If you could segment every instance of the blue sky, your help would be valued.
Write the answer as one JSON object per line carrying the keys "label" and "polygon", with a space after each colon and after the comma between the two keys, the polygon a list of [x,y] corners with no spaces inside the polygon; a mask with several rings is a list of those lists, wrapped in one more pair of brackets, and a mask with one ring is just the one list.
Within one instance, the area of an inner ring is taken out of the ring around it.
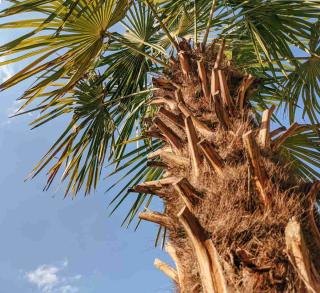
{"label": "blue sky", "polygon": [[[158,248],[154,249],[155,226],[145,222],[137,232],[119,227],[129,203],[126,203],[112,218],[108,217],[107,203],[112,194],[104,194],[109,182],[102,181],[98,190],[93,194],[85,198],[80,194],[74,201],[70,198],[63,199],[63,190],[52,189],[48,192],[41,192],[46,179],[43,174],[31,181],[24,182],[25,177],[52,143],[64,125],[64,121],[58,121],[31,132],[28,123],[33,117],[27,116],[11,119],[7,117],[17,109],[18,104],[15,100],[22,92],[25,84],[0,94],[0,180],[1,192],[0,219],[0,293],[97,293],[148,292],[172,292],[172,284],[152,265],[155,257],[169,262],[167,255]],[[21,68],[16,65],[0,67],[0,81],[4,80]],[[14,36],[12,31],[0,31],[0,43],[3,44]],[[0,2],[0,9],[5,5],[5,1]]]}
{"label": "blue sky", "polygon": [[[20,105],[14,100],[21,95],[23,90],[31,81],[4,92],[0,92],[0,181],[2,201],[0,207],[0,293],[120,293],[124,292],[139,293],[172,292],[173,285],[152,265],[155,258],[170,262],[168,256],[159,249],[154,249],[155,226],[145,222],[137,232],[119,227],[130,203],[126,202],[113,217],[108,218],[107,204],[112,195],[104,192],[111,183],[102,181],[98,190],[93,194],[85,198],[80,194],[74,201],[70,198],[63,199],[63,189],[52,188],[49,192],[41,192],[46,179],[43,174],[31,181],[25,183],[24,179],[40,158],[54,141],[65,125],[62,119],[31,132],[27,123],[34,117],[26,116],[10,119],[8,118]],[[22,68],[20,64],[10,66],[0,67],[0,83]],[[12,31],[0,31],[0,45],[12,39],[17,34]],[[6,5],[6,1],[0,1],[0,10]],[[283,122],[288,119],[281,117]]]}

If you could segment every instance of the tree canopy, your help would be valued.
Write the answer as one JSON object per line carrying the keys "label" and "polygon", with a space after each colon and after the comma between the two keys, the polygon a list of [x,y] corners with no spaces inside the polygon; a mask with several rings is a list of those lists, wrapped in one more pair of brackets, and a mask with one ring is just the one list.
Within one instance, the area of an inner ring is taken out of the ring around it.
{"label": "tree canopy", "polygon": [[[30,175],[35,176],[44,169],[48,170],[48,180],[45,188],[48,189],[56,177],[66,182],[66,193],[76,194],[82,190],[87,194],[97,187],[105,165],[109,162],[114,166],[114,171],[109,175],[120,174],[116,184],[124,180],[121,190],[111,201],[115,210],[127,197],[129,188],[143,181],[153,180],[162,176],[161,170],[146,166],[147,154],[161,147],[162,141],[147,139],[144,134],[156,108],[148,103],[155,89],[152,85],[152,78],[166,72],[170,58],[176,54],[177,39],[185,38],[209,46],[218,39],[226,40],[226,54],[235,67],[260,79],[250,101],[258,119],[262,110],[274,105],[278,106],[278,113],[286,113],[291,124],[299,116],[313,124],[311,128],[306,127],[285,142],[281,149],[296,167],[302,178],[312,181],[319,178],[320,156],[318,128],[320,107],[318,98],[320,94],[320,0],[174,0],[147,0],[143,1],[121,0],[58,0],[54,1],[24,0],[9,0],[10,5],[0,12],[1,29],[23,29],[24,33],[0,47],[0,66],[25,61],[27,65],[0,86],[0,90],[6,90],[29,78],[34,81],[19,99],[24,102],[17,116],[35,111],[41,115],[30,123],[33,129],[65,116],[70,121]],[[139,193],[125,220],[130,223],[141,207],[149,204],[153,196]],[[282,126],[283,121],[274,115],[274,124]],[[114,188],[106,181],[109,190]]]}

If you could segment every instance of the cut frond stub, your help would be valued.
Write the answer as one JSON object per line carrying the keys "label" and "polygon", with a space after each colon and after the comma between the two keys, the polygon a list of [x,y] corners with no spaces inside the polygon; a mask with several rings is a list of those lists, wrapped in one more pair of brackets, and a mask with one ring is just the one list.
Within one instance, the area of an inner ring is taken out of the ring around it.
{"label": "cut frond stub", "polygon": [[305,286],[309,292],[316,293],[320,292],[320,277],[316,271],[312,262],[310,258],[310,255],[303,236],[302,228],[299,222],[294,218],[288,223],[285,231],[285,235],[286,241],[287,251],[289,258],[293,265],[296,269],[299,275]]}

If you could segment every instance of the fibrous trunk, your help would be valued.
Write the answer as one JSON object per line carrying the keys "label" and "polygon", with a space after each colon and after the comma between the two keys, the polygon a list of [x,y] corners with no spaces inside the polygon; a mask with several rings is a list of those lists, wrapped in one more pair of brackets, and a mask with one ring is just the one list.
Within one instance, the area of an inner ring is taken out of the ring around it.
{"label": "fibrous trunk", "polygon": [[176,264],[175,269],[157,260],[156,265],[174,280],[178,292],[186,293],[239,292],[320,292],[320,236],[315,217],[314,206],[319,187],[319,183],[311,184],[302,183],[278,151],[289,136],[300,131],[300,126],[296,123],[287,130],[283,128],[270,132],[270,123],[273,107],[263,113],[262,121],[258,123],[252,112],[248,98],[257,85],[254,76],[237,71],[224,55],[224,42],[204,49],[193,49],[184,39],[179,45],[178,61],[171,58],[170,69],[153,81],[157,90],[151,103],[160,107],[147,134],[164,140],[164,147],[150,155],[150,166],[165,169],[164,178],[158,181],[144,183],[134,188],[136,192],[153,194],[162,198],[165,204],[164,214],[152,212],[142,213],[141,218],[161,225],[168,230],[167,250]]}

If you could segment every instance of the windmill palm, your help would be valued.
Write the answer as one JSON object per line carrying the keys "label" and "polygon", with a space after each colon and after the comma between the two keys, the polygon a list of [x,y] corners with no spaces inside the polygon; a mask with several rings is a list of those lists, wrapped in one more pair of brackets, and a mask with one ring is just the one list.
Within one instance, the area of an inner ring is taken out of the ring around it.
{"label": "windmill palm", "polygon": [[[24,103],[18,115],[35,111],[41,114],[31,124],[33,129],[65,115],[70,121],[60,136],[32,172],[31,177],[48,168],[47,190],[58,175],[66,185],[66,194],[89,193],[99,182],[103,167],[108,160],[115,168],[111,174],[119,177],[109,189],[121,183],[121,191],[112,199],[113,211],[132,193],[138,193],[123,223],[130,224],[138,213],[141,219],[159,224],[157,242],[161,237],[176,264],[175,270],[158,260],[155,264],[172,278],[180,292],[266,292],[303,291],[316,292],[320,291],[320,239],[318,214],[316,208],[320,161],[318,119],[320,107],[318,102],[320,71],[319,1],[260,1],[214,0],[182,1],[72,0],[48,1],[24,0],[14,2],[1,12],[2,29],[24,28],[29,32],[0,47],[1,66],[28,59],[27,66],[1,85],[2,91],[32,77],[37,79],[20,98]],[[164,211],[140,213],[142,208],[148,207],[154,197],[162,198]],[[19,21],[6,20],[19,14]],[[288,121],[280,117],[286,112]]]}

